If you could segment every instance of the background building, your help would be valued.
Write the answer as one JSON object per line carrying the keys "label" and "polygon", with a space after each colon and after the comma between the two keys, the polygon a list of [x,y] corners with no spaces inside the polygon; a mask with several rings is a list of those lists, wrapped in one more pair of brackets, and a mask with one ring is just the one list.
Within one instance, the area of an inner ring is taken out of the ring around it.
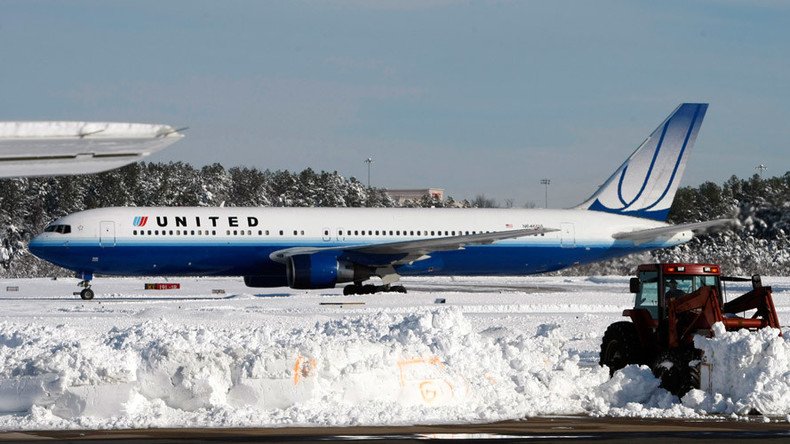
{"label": "background building", "polygon": [[444,189],[436,188],[427,188],[425,189],[389,189],[385,190],[386,194],[388,195],[399,204],[403,204],[406,200],[416,201],[422,199],[424,195],[428,195],[435,199],[442,201],[444,200]]}

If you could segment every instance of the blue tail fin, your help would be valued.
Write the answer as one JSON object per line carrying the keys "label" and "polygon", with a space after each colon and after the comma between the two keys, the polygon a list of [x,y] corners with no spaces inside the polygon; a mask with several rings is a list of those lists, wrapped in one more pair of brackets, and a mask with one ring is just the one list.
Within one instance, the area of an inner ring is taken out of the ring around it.
{"label": "blue tail fin", "polygon": [[614,173],[595,194],[576,208],[608,212],[662,221],[666,220],[690,152],[709,104],[684,103],[677,108],[634,152]]}

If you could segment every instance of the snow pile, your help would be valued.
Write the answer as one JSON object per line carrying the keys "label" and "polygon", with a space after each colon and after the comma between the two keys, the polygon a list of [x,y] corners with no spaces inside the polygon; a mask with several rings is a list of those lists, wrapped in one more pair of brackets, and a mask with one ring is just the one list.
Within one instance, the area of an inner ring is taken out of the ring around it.
{"label": "snow pile", "polygon": [[743,330],[726,332],[723,324],[719,323],[714,326],[714,338],[695,337],[695,346],[704,352],[705,362],[711,366],[710,387],[704,387],[708,393],[697,390],[686,395],[683,400],[684,405],[706,413],[731,414],[747,414],[754,411],[773,416],[790,414],[790,342],[779,334],[779,330],[768,328],[753,333]]}
{"label": "snow pile", "polygon": [[[753,406],[769,414],[790,413],[790,388],[788,384],[788,344],[769,330],[756,335],[726,334],[699,344],[715,358],[714,371],[722,396],[693,391],[682,402],[664,390],[646,367],[628,366],[610,379],[606,369],[590,363],[589,352],[577,347],[581,337],[568,337],[557,324],[541,324],[533,334],[518,334],[506,328],[493,327],[477,333],[461,311],[452,307],[403,315],[381,313],[319,322],[310,328],[275,329],[264,326],[248,330],[173,325],[164,320],[150,321],[125,328],[114,328],[94,337],[81,338],[75,329],[63,326],[36,327],[5,323],[0,326],[0,426],[19,428],[66,427],[116,427],[313,425],[401,424],[496,420],[546,414],[581,414],[635,416],[691,416],[712,411],[744,413]],[[722,375],[737,368],[741,373]]]}
{"label": "snow pile", "polygon": [[[556,325],[543,325],[535,335],[512,337],[506,329],[476,333],[460,310],[451,308],[406,315],[371,315],[322,322],[309,329],[277,330],[262,327],[247,331],[199,327],[176,327],[164,321],[149,322],[122,329],[114,328],[99,337],[77,339],[74,331],[64,327],[28,327],[5,323],[0,326],[0,386],[3,412],[32,412],[48,415],[52,425],[61,417],[81,426],[163,426],[190,423],[221,425],[320,424],[381,424],[501,419],[546,413],[580,413],[608,402],[598,399],[594,389],[608,379],[605,368],[579,366],[580,357]],[[611,388],[605,395],[617,397],[620,388]]]}

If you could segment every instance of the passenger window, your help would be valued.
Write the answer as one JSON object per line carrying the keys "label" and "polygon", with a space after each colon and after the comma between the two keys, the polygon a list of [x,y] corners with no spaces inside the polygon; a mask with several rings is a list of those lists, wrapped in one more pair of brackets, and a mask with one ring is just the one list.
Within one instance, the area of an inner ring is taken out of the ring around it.
{"label": "passenger window", "polygon": [[283,230],[279,230],[279,234],[282,236],[284,233],[284,231]]}
{"label": "passenger window", "polygon": [[133,233],[133,235],[137,235],[137,230],[134,230]]}

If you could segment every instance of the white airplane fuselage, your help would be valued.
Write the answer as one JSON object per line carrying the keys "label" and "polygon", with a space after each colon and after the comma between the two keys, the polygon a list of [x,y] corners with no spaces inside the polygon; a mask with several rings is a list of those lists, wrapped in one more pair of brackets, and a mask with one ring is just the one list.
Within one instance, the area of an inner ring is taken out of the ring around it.
{"label": "white airplane fuselage", "polygon": [[56,220],[50,227],[70,227],[42,233],[31,242],[29,248],[35,255],[78,273],[116,275],[233,276],[271,277],[273,286],[285,285],[285,266],[269,257],[272,252],[295,247],[323,247],[363,245],[540,227],[557,227],[559,231],[499,241],[489,245],[469,245],[460,250],[435,252],[394,268],[399,275],[519,275],[550,271],[640,251],[677,245],[693,238],[690,231],[639,245],[627,240],[615,240],[611,234],[667,226],[665,223],[628,216],[583,210],[500,209],[290,208],[121,207],[82,211]]}

